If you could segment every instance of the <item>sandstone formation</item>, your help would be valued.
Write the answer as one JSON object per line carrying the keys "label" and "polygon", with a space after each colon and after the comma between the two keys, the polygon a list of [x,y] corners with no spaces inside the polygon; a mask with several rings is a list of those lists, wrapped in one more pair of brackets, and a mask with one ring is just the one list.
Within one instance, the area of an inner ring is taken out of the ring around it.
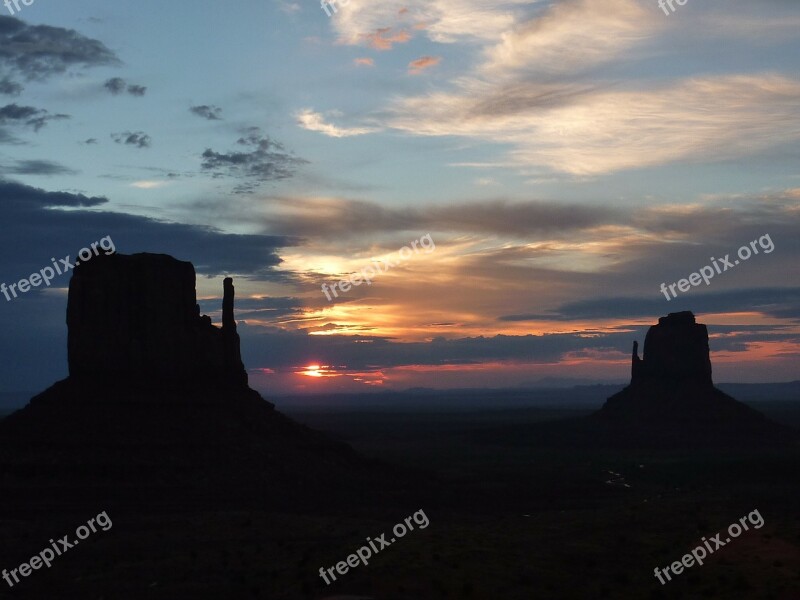
{"label": "sandstone formation", "polygon": [[230,277],[224,280],[222,328],[215,327],[208,316],[201,316],[196,301],[194,265],[166,255],[143,253],[129,256],[120,254],[102,255],[76,267],[71,280],[67,313],[69,370],[72,377],[106,378],[187,385],[247,386],[247,376],[241,359],[239,339],[233,315],[234,288]]}
{"label": "sandstone formation", "polygon": [[661,317],[657,325],[650,327],[645,339],[643,358],[638,357],[638,342],[633,343],[631,384],[610,398],[597,414],[598,418],[620,421],[633,421],[669,424],[681,423],[690,427],[698,426],[713,427],[730,425],[749,429],[766,421],[763,415],[725,394],[713,386],[707,326],[697,323],[693,313],[686,311]]}
{"label": "sandstone formation", "polygon": [[701,386],[713,385],[707,327],[702,324],[697,324],[694,315],[689,311],[677,313],[671,313],[665,317],[661,317],[657,325],[650,327],[645,339],[644,360],[638,360],[638,342],[634,342],[632,373],[632,382],[650,379],[666,383],[680,381],[692,381]]}
{"label": "sandstone formation", "polygon": [[50,509],[54,503],[110,507],[210,507],[218,509],[228,505],[270,507],[330,506],[351,501],[354,490],[367,495],[372,483],[398,480],[396,472],[383,466],[379,469],[344,444],[290,420],[248,386],[234,318],[234,286],[230,278],[224,280],[222,327],[213,325],[210,317],[200,315],[195,293],[195,273],[193,265],[162,254],[101,255],[75,269],[70,285],[67,313],[69,376],[33,398],[27,406],[0,421],[0,479],[4,484],[0,507],[5,513]]}

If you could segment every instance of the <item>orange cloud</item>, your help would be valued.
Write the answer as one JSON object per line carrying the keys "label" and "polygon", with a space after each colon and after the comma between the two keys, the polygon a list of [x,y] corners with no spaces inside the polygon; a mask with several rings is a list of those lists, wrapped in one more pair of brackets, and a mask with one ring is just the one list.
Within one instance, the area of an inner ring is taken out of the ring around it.
{"label": "orange cloud", "polygon": [[374,33],[364,35],[363,37],[366,41],[368,45],[377,50],[391,50],[394,43],[404,43],[410,40],[411,36],[407,31],[403,30],[388,36],[387,35],[392,29],[391,27],[377,29]]}
{"label": "orange cloud", "polygon": [[356,58],[355,60],[354,58],[354,63],[358,66],[374,66],[374,60],[371,58]]}
{"label": "orange cloud", "polygon": [[440,57],[424,56],[409,63],[409,74],[419,74],[424,70],[428,68],[432,67],[436,65],[440,62],[441,58]]}

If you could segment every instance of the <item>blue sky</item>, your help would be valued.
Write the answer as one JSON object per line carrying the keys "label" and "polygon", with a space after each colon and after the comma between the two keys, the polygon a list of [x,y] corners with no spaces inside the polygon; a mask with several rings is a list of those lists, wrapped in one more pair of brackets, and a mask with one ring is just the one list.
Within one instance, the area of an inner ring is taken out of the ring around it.
{"label": "blue sky", "polygon": [[[237,278],[245,360],[255,384],[268,392],[513,384],[546,376],[624,379],[631,340],[667,311],[690,309],[711,326],[716,373],[727,381],[788,380],[798,367],[798,238],[800,186],[800,79],[798,75],[800,6],[789,0],[738,1],[692,0],[667,16],[654,0],[502,2],[437,0],[375,3],[351,0],[329,18],[317,2],[54,2],[38,0],[12,17],[0,6],[0,137],[0,200],[5,218],[0,279],[9,283],[108,234],[121,252],[168,252],[196,264],[201,305],[216,318],[222,275]],[[1,305],[9,329],[0,344],[4,390],[36,390],[65,375],[65,282]],[[667,303],[657,289],[768,233],[776,248]],[[437,247],[328,303],[320,288],[430,233]]]}

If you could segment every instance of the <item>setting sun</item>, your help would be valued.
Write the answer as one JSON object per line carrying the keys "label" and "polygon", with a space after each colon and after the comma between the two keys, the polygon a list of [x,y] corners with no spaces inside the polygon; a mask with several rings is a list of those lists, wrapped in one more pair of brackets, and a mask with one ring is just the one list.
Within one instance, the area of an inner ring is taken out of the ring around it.
{"label": "setting sun", "polygon": [[320,365],[309,365],[300,373],[310,377],[321,377],[324,375],[320,371]]}

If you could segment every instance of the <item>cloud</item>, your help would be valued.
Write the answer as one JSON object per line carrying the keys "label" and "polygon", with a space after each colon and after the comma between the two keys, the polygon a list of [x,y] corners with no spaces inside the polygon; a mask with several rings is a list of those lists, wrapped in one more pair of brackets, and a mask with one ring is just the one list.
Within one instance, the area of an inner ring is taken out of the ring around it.
{"label": "cloud", "polygon": [[41,267],[52,256],[73,252],[105,235],[111,235],[119,252],[127,253],[144,252],[168,253],[180,259],[193,261],[198,273],[211,276],[226,274],[252,275],[264,279],[285,280],[286,274],[273,271],[282,261],[277,252],[279,248],[298,244],[299,240],[287,236],[228,234],[209,226],[174,223],[121,213],[97,210],[110,202],[104,197],[89,197],[82,194],[63,192],[51,192],[10,181],[0,181],[0,205],[5,219],[15,223],[0,239],[0,281],[14,280]]}
{"label": "cloud", "polygon": [[16,96],[20,94],[23,90],[23,86],[10,80],[7,76],[0,81],[0,94],[7,95]]}
{"label": "cloud", "polygon": [[17,145],[24,145],[25,143],[20,139],[12,134],[4,128],[0,128],[0,144]]}
{"label": "cloud", "polygon": [[425,56],[412,61],[408,65],[410,74],[418,74],[425,70],[438,64],[442,58],[439,57]]}
{"label": "cloud", "polygon": [[604,333],[590,337],[577,333],[515,336],[505,335],[470,337],[447,339],[440,337],[424,342],[400,342],[383,337],[362,335],[348,336],[339,335],[309,336],[306,332],[286,331],[265,331],[248,327],[241,330],[243,352],[251,363],[259,366],[281,369],[291,369],[307,364],[311,356],[321,364],[346,365],[347,369],[371,370],[408,365],[466,365],[489,361],[520,361],[529,364],[551,364],[557,362],[567,353],[590,349],[616,350],[629,355],[631,340],[642,337],[646,327],[635,327],[634,331]]}
{"label": "cloud", "polygon": [[150,147],[152,141],[151,137],[143,132],[135,132],[125,131],[127,132],[116,133],[112,133],[111,136],[116,143],[135,146],[139,148],[146,148]]}
{"label": "cloud", "polygon": [[[421,34],[438,43],[462,42],[469,64],[466,71],[432,91],[390,101],[381,125],[417,136],[456,136],[509,147],[506,163],[543,177],[555,172],[582,178],[679,162],[711,162],[736,159],[773,150],[800,140],[800,82],[796,77],[767,72],[746,74],[704,73],[699,76],[644,80],[639,73],[665,72],[651,67],[656,56],[663,61],[676,52],[674,22],[640,0],[609,0],[600,11],[592,0],[566,0],[544,3],[502,2],[489,5],[481,0],[409,2],[405,14],[397,15],[397,7],[355,0],[334,22],[341,43],[391,49],[387,39],[413,22],[427,24]],[[757,26],[760,17],[751,11],[723,19],[727,36],[733,36],[751,23]],[[787,33],[791,27],[774,17],[762,30]],[[712,17],[725,15],[719,9],[703,22],[706,28]]]}
{"label": "cloud", "polygon": [[89,138],[80,143],[86,145],[98,144],[98,140],[95,138]]}
{"label": "cloud", "polygon": [[[321,318],[346,323],[338,332],[355,333],[354,326],[371,325],[383,331],[417,330],[420,324],[406,314],[411,308],[428,322],[450,321],[453,314],[469,315],[463,334],[523,332],[554,329],[553,322],[628,319],[674,311],[727,312],[722,297],[704,299],[709,292],[724,294],[740,289],[773,289],[778,281],[791,286],[795,259],[800,251],[798,194],[790,190],[767,197],[715,200],[696,206],[619,207],[610,199],[600,197],[579,205],[561,202],[493,200],[442,205],[386,206],[368,202],[329,198],[270,197],[261,200],[264,232],[289,234],[306,240],[301,258],[293,257],[286,262],[313,288],[359,269],[375,257],[391,252],[430,231],[438,250],[427,259],[408,265],[413,272],[382,279],[380,288],[363,286],[344,298],[364,309],[372,306],[376,312],[359,312],[351,305],[336,304],[333,317],[316,313]],[[686,277],[710,262],[709,257],[723,257],[769,232],[776,249],[768,255],[763,253],[712,280],[710,287],[702,286],[668,303],[659,289],[661,282],[671,283]],[[583,318],[582,307],[565,307],[565,300],[606,300],[608,308],[620,312]],[[748,313],[747,302],[766,314],[771,310],[747,297],[730,311]],[[523,319],[494,321],[498,315],[525,315],[541,322],[528,328]],[[791,318],[782,305],[781,294],[774,293],[774,317]],[[409,300],[409,283],[426,290],[423,300]],[[370,319],[370,314],[392,314],[391,320]],[[497,288],[509,292],[497,297]],[[746,323],[758,317],[744,316]]]}
{"label": "cloud", "polygon": [[20,106],[16,104],[10,104],[0,108],[0,123],[6,124],[10,121],[23,121],[42,112],[43,110],[28,106]]}
{"label": "cloud", "polygon": [[57,120],[70,119],[71,117],[65,114],[57,114],[53,115],[45,114],[48,112],[43,110],[40,116],[31,119],[25,124],[33,126],[35,132],[37,132],[46,125],[48,121]]}
{"label": "cloud", "polygon": [[641,297],[605,297],[564,303],[552,312],[535,314],[506,315],[499,317],[499,321],[528,321],[575,320],[579,321],[605,319],[627,319],[650,316],[666,312],[679,312],[685,310],[690,310],[696,313],[734,313],[757,312],[776,318],[800,320],[800,287],[764,287],[714,291],[684,297],[679,296],[668,303],[663,296]]}
{"label": "cloud", "polygon": [[17,160],[15,166],[4,166],[0,165],[0,173],[7,174],[42,175],[46,176],[53,175],[73,175],[79,172],[69,168],[58,163],[46,160]]}
{"label": "cloud", "polygon": [[82,35],[74,30],[44,25],[31,25],[12,17],[0,16],[0,71],[17,74],[28,80],[44,80],[54,75],[63,73],[73,67],[83,67],[114,66],[122,64],[115,54],[101,42]]}
{"label": "cloud", "polygon": [[70,115],[60,114],[50,115],[48,111],[30,106],[21,106],[14,103],[0,107],[0,124],[24,125],[31,126],[37,132],[46,125],[48,121],[55,120],[69,119]]}
{"label": "cloud", "polygon": [[124,92],[126,87],[125,81],[121,78],[116,77],[108,80],[104,84],[104,88],[109,91],[112,95],[116,95],[120,94]]}
{"label": "cloud", "polygon": [[298,124],[304,129],[321,133],[331,137],[348,137],[362,135],[379,131],[379,129],[362,127],[352,128],[347,128],[341,127],[325,122],[324,117],[321,113],[314,112],[312,109],[304,109],[295,114]]}
{"label": "cloud", "polygon": [[390,35],[391,28],[380,28],[371,33],[365,34],[361,37],[366,41],[367,45],[377,50],[384,51],[392,49],[394,44],[399,43],[406,43],[411,39],[411,35],[406,31],[402,30]]}
{"label": "cloud", "polygon": [[800,140],[800,81],[777,75],[714,76],[622,89],[606,89],[575,84],[518,83],[495,87],[473,79],[463,82],[458,93],[436,93],[402,100],[395,105],[389,125],[405,132],[430,136],[458,135],[481,140],[511,144],[510,160],[521,166],[540,165],[555,171],[579,175],[594,175],[679,161],[710,161],[747,156],[762,152],[779,144]]}
{"label": "cloud", "polygon": [[245,131],[245,135],[237,140],[237,144],[249,150],[244,151],[225,153],[216,152],[209,148],[202,153],[202,163],[201,168],[217,177],[233,177],[244,179],[237,188],[237,192],[251,191],[257,184],[274,180],[286,179],[292,176],[297,168],[308,162],[287,152],[282,144],[274,141],[257,127],[251,127]]}
{"label": "cloud", "polygon": [[190,112],[200,117],[210,120],[221,120],[221,116],[222,108],[212,105],[199,105],[197,106],[190,107]]}
{"label": "cloud", "polygon": [[385,39],[390,31],[413,24],[413,29],[423,32],[431,41],[441,44],[463,43],[484,45],[484,68],[497,71],[532,66],[539,71],[561,71],[578,67],[584,69],[593,64],[606,61],[645,39],[665,24],[658,11],[650,10],[637,0],[609,0],[600,12],[591,0],[564,0],[535,11],[534,18],[524,19],[539,2],[527,0],[513,0],[487,3],[483,0],[414,0],[398,13],[392,4],[369,2],[365,0],[350,0],[350,10],[340,13],[334,23],[341,42],[352,45],[364,44],[380,49],[390,49],[392,41]]}
{"label": "cloud", "polygon": [[[104,197],[88,197],[84,195],[65,192],[51,192],[7,180],[0,180],[0,202],[4,209],[15,212],[14,207],[28,207],[27,211],[35,211],[39,209],[68,207],[73,208],[81,208],[94,207],[108,203],[108,199]],[[27,212],[21,210],[18,212]]]}
{"label": "cloud", "polygon": [[404,3],[404,10],[398,11],[396,4],[375,2],[368,0],[350,0],[347,11],[340,11],[332,22],[342,43],[353,45],[381,43],[381,36],[393,28],[406,27],[412,24],[414,29],[423,31],[431,41],[442,44],[494,40],[498,39],[501,33],[510,29],[515,22],[518,12],[532,4],[531,0],[517,0],[490,2],[483,0],[412,0]]}
{"label": "cloud", "polygon": [[495,76],[509,70],[525,69],[541,72],[561,72],[587,69],[594,65],[612,60],[638,43],[648,39],[663,21],[660,15],[637,0],[609,0],[604,2],[602,10],[598,10],[597,4],[592,0],[566,0],[551,5],[533,19],[503,32],[498,43],[486,50],[484,63],[480,68],[486,75]]}
{"label": "cloud", "polygon": [[130,184],[130,186],[140,189],[155,189],[163,187],[170,184],[166,181],[150,180],[139,180],[141,181],[136,181]]}
{"label": "cloud", "polygon": [[358,66],[374,66],[374,61],[372,58],[364,57],[354,58],[354,64]]}
{"label": "cloud", "polygon": [[463,233],[518,236],[572,232],[617,222],[625,218],[623,212],[602,206],[577,205],[555,202],[516,202],[498,200],[470,203],[457,203],[449,206],[399,207],[386,207],[372,202],[323,198],[274,198],[271,203],[272,208],[265,219],[271,230],[304,237],[336,238],[363,235],[371,237],[378,233],[409,231],[445,231]]}
{"label": "cloud", "polygon": [[144,86],[133,84],[128,84],[124,79],[117,77],[106,80],[103,87],[113,95],[119,95],[127,91],[131,95],[140,97],[145,95],[147,88]]}
{"label": "cloud", "polygon": [[[294,297],[245,297],[236,299],[236,314],[237,320],[255,319],[262,320],[276,319],[288,316],[303,316],[305,303],[302,299]],[[200,300],[201,310],[207,314],[212,314],[220,310],[221,298]]]}
{"label": "cloud", "polygon": [[287,14],[293,14],[301,10],[301,5],[295,2],[288,2],[284,0],[279,0],[279,5],[281,11]]}

